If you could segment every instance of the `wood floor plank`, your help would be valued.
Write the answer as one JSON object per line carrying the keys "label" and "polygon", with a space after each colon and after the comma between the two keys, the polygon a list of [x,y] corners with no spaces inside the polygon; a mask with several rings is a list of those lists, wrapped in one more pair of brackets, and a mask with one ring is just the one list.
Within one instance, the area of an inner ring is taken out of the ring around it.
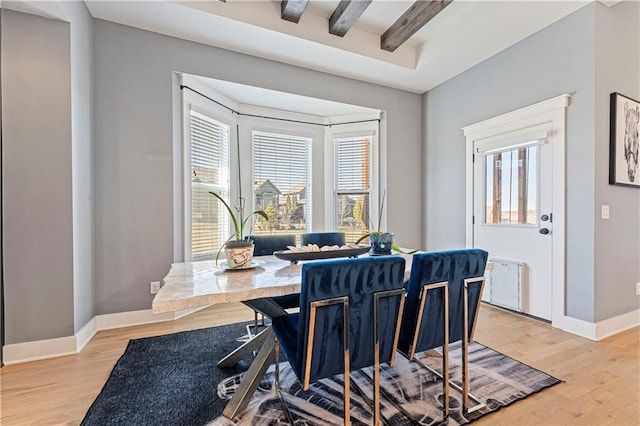
{"label": "wood floor plank", "polygon": [[[560,378],[564,382],[479,420],[477,424],[504,425],[640,425],[640,327],[628,330],[598,342],[594,342],[553,328],[549,324],[502,311],[483,304],[475,337],[477,341],[527,364]],[[123,328],[98,332],[80,354],[4,367],[0,370],[0,425],[25,425],[78,424],[102,388],[118,358],[122,355],[129,340],[249,320],[253,319],[253,312],[242,304],[228,304],[213,306],[175,321]]]}

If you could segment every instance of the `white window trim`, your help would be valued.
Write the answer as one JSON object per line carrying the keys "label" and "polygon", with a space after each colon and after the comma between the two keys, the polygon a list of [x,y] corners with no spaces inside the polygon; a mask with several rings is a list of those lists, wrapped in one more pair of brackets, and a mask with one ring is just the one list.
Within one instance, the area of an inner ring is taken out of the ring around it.
{"label": "white window trim", "polygon": [[[199,95],[187,90],[182,90],[181,103],[182,131],[178,146],[174,145],[174,212],[176,212],[175,203],[179,204],[179,213],[174,220],[174,261],[192,261],[191,234],[191,171],[190,160],[191,156],[190,137],[190,111],[192,110],[225,124],[229,125],[230,129],[229,164],[230,173],[229,180],[229,192],[231,201],[237,196],[237,177],[233,175],[233,162],[235,157],[236,123],[236,118],[231,112],[203,98]],[[180,84],[186,84],[205,94],[207,89],[195,80],[185,76],[179,79]],[[230,222],[228,232],[230,236],[232,231]],[[225,102],[234,102],[225,98]]]}
{"label": "white window trim", "polygon": [[371,162],[370,216],[372,224],[376,225],[380,223],[381,230],[386,229],[387,207],[382,213],[382,217],[379,217],[379,204],[381,199],[381,195],[384,190],[381,179],[380,166],[381,161],[380,156],[380,143],[378,122],[366,122],[341,126],[326,132],[325,145],[325,172],[327,177],[324,196],[325,204],[324,214],[325,222],[325,229],[331,230],[337,229],[336,216],[336,204],[337,196],[335,186],[336,173],[335,152],[335,139],[360,136],[371,137],[372,147]]}
{"label": "white window trim", "polygon": [[[196,78],[176,72],[173,77],[173,164],[174,262],[187,261],[191,248],[185,240],[190,231],[190,204],[185,201],[186,184],[185,173],[190,173],[189,156],[185,156],[184,145],[188,138],[186,122],[189,118],[188,104],[198,105],[199,110],[219,121],[230,125],[230,200],[238,199],[238,177],[236,171],[239,158],[243,165],[241,188],[247,206],[253,206],[253,176],[252,167],[246,167],[246,163],[252,152],[251,135],[253,130],[296,135],[312,138],[311,160],[312,164],[311,188],[312,192],[312,231],[334,230],[334,211],[333,182],[334,174],[333,155],[333,135],[360,133],[368,130],[373,132],[371,217],[374,224],[378,222],[378,207],[381,194],[386,190],[386,119],[383,111],[323,117],[240,104],[203,84]],[[181,90],[180,85],[186,85],[231,108],[235,111],[326,124],[365,120],[377,120],[368,122],[326,127],[277,122],[237,115],[189,90]],[[387,219],[387,208],[385,207],[380,223],[382,229],[386,229]],[[236,125],[239,126],[240,148],[236,144]]]}

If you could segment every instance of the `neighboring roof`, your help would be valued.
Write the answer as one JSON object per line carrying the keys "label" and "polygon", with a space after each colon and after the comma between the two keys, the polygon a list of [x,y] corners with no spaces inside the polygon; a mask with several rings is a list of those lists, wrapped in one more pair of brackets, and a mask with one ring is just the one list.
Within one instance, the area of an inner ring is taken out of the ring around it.
{"label": "neighboring roof", "polygon": [[272,183],[269,179],[265,179],[267,180],[256,181],[254,184],[254,191],[257,193],[262,193],[266,192],[278,194],[278,195],[282,194],[282,193],[276,185]]}
{"label": "neighboring roof", "polygon": [[302,192],[306,187],[306,185],[305,183],[301,183],[296,185],[295,186],[288,190],[283,193],[285,195],[289,195],[298,194]]}

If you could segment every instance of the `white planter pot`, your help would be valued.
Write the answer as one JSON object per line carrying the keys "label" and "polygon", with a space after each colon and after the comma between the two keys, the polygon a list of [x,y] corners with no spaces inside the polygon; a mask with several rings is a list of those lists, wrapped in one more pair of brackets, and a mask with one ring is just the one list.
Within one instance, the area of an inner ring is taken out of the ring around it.
{"label": "white planter pot", "polygon": [[247,243],[243,241],[242,243],[228,242],[225,246],[225,254],[229,268],[237,268],[239,269],[248,267],[253,258],[254,247],[253,243]]}

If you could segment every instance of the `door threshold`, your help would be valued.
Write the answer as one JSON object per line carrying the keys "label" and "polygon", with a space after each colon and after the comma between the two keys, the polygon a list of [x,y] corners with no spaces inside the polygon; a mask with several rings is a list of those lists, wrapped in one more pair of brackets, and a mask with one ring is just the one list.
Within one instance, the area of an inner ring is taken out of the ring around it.
{"label": "door threshold", "polygon": [[496,305],[482,300],[482,304],[483,304],[495,309],[525,317],[531,319],[535,320],[551,325],[552,321],[541,318],[524,312],[514,310],[501,306]]}

